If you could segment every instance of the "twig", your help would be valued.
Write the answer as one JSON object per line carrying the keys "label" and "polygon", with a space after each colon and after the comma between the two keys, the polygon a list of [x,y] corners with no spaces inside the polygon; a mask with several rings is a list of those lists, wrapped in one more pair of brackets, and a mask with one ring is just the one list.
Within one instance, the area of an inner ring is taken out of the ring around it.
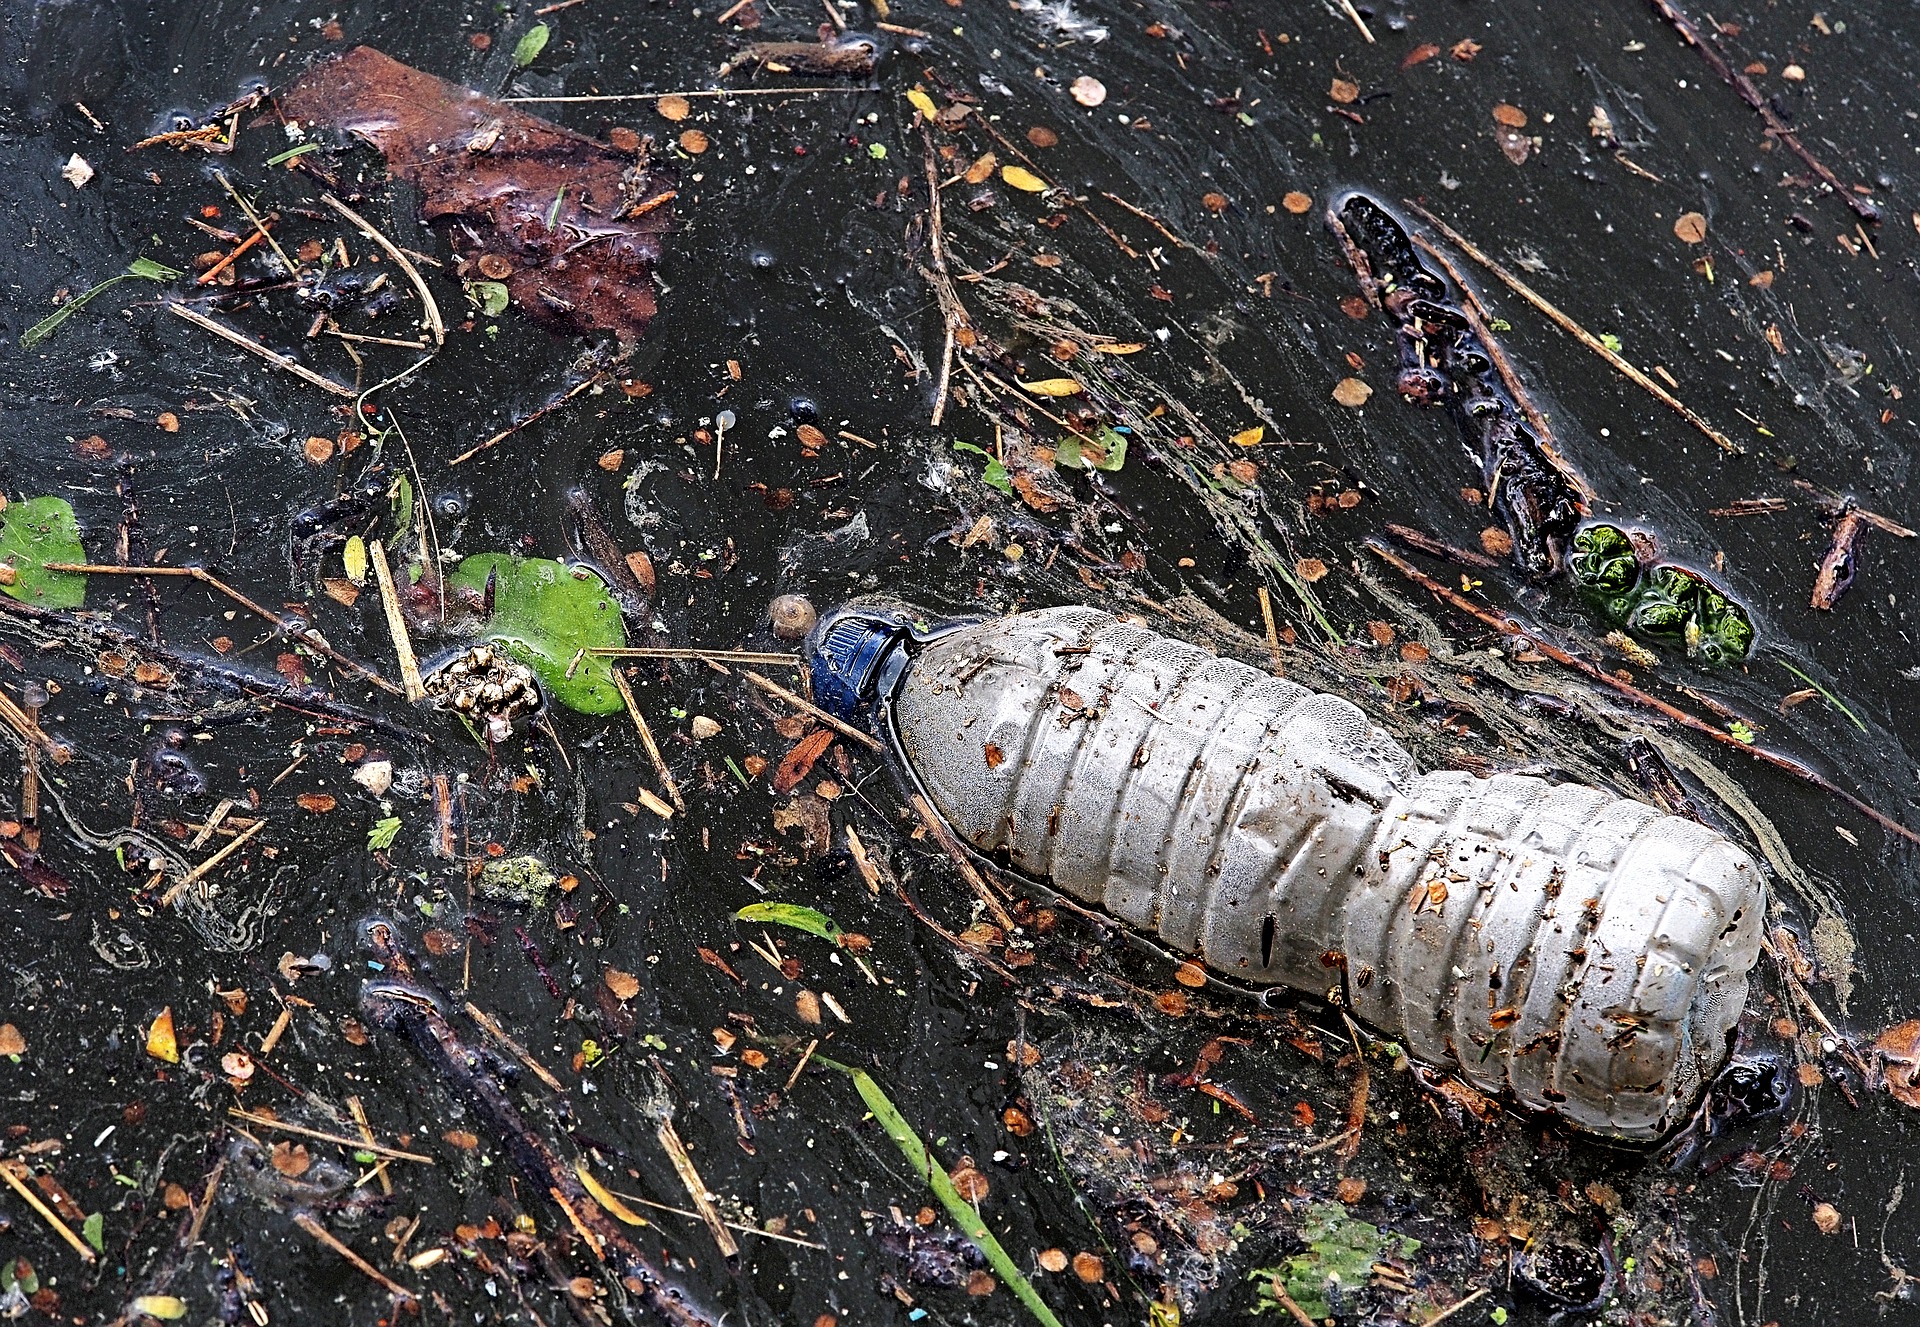
{"label": "twig", "polygon": [[870,734],[855,727],[834,716],[813,703],[750,669],[742,669],[742,674],[748,682],[836,730],[843,735],[877,752],[884,749],[882,743]]}
{"label": "twig", "polygon": [[915,812],[929,833],[954,862],[965,881],[1009,937],[1016,928],[1016,924],[1000,898],[980,873],[963,847],[921,794],[915,793],[911,800]]}
{"label": "twig", "polygon": [[[369,1120],[363,1104],[357,1095],[349,1095],[344,1102],[365,1144],[375,1143]],[[388,1172],[390,1159],[382,1159],[371,1173],[377,1176],[384,1194],[391,1194],[393,1190],[392,1180]],[[291,1011],[283,1009],[283,1015]]]}
{"label": "twig", "polygon": [[294,625],[202,568],[153,565],[129,566],[115,564],[49,563],[43,564],[47,570],[96,575],[172,576],[190,578],[208,586],[274,626],[294,641],[317,651],[336,664],[393,694],[402,695],[403,691],[365,665],[341,653],[325,641],[313,629],[297,630]]}
{"label": "twig", "polygon": [[1281,653],[1280,643],[1268,588],[1263,584],[1256,588],[1272,665],[1272,671],[1277,675],[1283,675],[1284,671]]}
{"label": "twig", "polygon": [[216,1164],[210,1173],[199,1202],[195,1207],[193,1220],[183,1247],[190,1249],[198,1243],[227,1163],[224,1155]]}
{"label": "twig", "polygon": [[1679,34],[1685,43],[1693,47],[1716,73],[1735,90],[1762,119],[1770,135],[1782,142],[1834,191],[1861,220],[1876,223],[1881,219],[1879,211],[1870,200],[1860,197],[1844,185],[1832,171],[1810,153],[1749,78],[1735,69],[1718,50],[1709,45],[1691,19],[1666,0],[1652,0],[1653,7]]}
{"label": "twig", "polygon": [[489,1035],[502,1044],[548,1087],[556,1092],[565,1092],[565,1087],[554,1075],[535,1059],[488,1014],[471,1001],[466,1001],[463,1006],[469,1017]]}
{"label": "twig", "polygon": [[812,1058],[820,1043],[818,1037],[810,1040],[808,1045],[790,1073],[782,1088],[783,1093],[790,1092]]}
{"label": "twig", "polygon": [[41,749],[57,763],[65,763],[73,758],[71,750],[55,740],[42,728],[37,719],[0,690],[0,719],[19,732],[29,745]]}
{"label": "twig", "polygon": [[418,1297],[411,1291],[391,1279],[325,1228],[318,1220],[308,1213],[301,1212],[294,1215],[295,1223],[397,1298],[418,1303]]}
{"label": "twig", "polygon": [[1212,256],[1175,234],[1155,216],[1115,194],[1102,190],[1102,196],[1126,211],[1150,224],[1178,248],[1184,248],[1206,256]]}
{"label": "twig", "polygon": [[1282,1284],[1279,1271],[1275,1270],[1270,1282],[1266,1288],[1269,1295],[1284,1308],[1300,1327],[1318,1327],[1318,1325],[1290,1295]]}
{"label": "twig", "polygon": [[827,93],[863,93],[871,90],[860,86],[827,86],[822,87],[784,88],[718,89],[685,91],[540,97],[533,96],[501,98],[504,103],[535,104],[575,104],[634,101],[656,101],[667,97],[698,98],[728,98],[748,96],[794,96]]}
{"label": "twig", "polygon": [[772,666],[797,666],[800,661],[797,655],[777,652],[671,647],[609,647],[586,647],[578,654],[610,658],[652,658]]}
{"label": "twig", "polygon": [[1420,1327],[1433,1327],[1489,1294],[1490,1288],[1483,1286],[1458,1301],[1424,1320]]}
{"label": "twig", "polygon": [[1810,600],[1811,608],[1832,612],[1840,598],[1856,579],[1858,568],[1854,554],[1854,546],[1865,527],[1871,526],[1903,538],[1915,538],[1916,532],[1877,514],[1849,506],[1840,515],[1835,524],[1829,547],[1819,566]]}
{"label": "twig", "polygon": [[674,809],[683,815],[687,814],[688,808],[644,717],[638,706],[624,671],[616,667],[610,670],[617,689],[640,737],[643,746]]}
{"label": "twig", "polygon": [[1500,565],[1497,560],[1481,552],[1449,544],[1423,531],[1397,523],[1386,523],[1383,528],[1386,532],[1400,542],[1428,555],[1469,567],[1490,569]]}
{"label": "twig", "polygon": [[313,1129],[237,1107],[229,1109],[229,1115],[253,1125],[331,1143],[353,1150],[361,1150],[392,1159],[411,1161],[431,1165],[436,1163],[432,1157],[388,1147],[378,1143]]}
{"label": "twig", "polygon": [[604,380],[607,375],[596,372],[555,400],[535,410],[522,419],[448,461],[450,467],[459,465],[482,452],[490,449],[514,434],[556,410]]}
{"label": "twig", "polygon": [[382,541],[375,539],[368,544],[368,558],[374,569],[387,623],[398,660],[405,698],[410,703],[418,703],[426,694],[420,671]]}
{"label": "twig", "polygon": [[35,1193],[23,1181],[22,1174],[29,1171],[24,1162],[10,1158],[0,1162],[0,1179],[16,1191],[25,1202],[88,1263],[94,1262],[97,1256],[94,1250],[84,1241]]}
{"label": "twig", "polygon": [[[826,1250],[825,1245],[790,1235],[761,1229],[754,1226],[730,1221],[723,1223],[731,1230],[817,1250]],[[631,1194],[609,1189],[613,1196],[625,1202],[676,1215],[692,1220],[701,1220],[700,1214],[694,1211],[639,1197]]]}
{"label": "twig", "polygon": [[1376,40],[1365,22],[1354,6],[1351,0],[1338,0],[1343,11],[1353,22],[1367,43],[1374,44]]}
{"label": "twig", "polygon": [[443,345],[446,338],[445,324],[436,301],[420,272],[411,259],[359,214],[330,193],[322,193],[321,200],[339,213],[388,254],[410,279],[422,301],[425,323],[434,336],[435,345]]}
{"label": "twig", "polygon": [[947,259],[938,168],[930,131],[923,118],[920,123],[929,198],[929,243],[932,269],[922,274],[933,287],[942,312],[944,335],[942,356],[930,421],[930,426],[937,427],[942,423],[948,402],[956,340],[959,330],[967,325],[966,315],[953,288]]}
{"label": "twig", "polygon": [[1489,327],[1485,309],[1471,287],[1448,257],[1419,234],[1409,236],[1415,245],[1439,264],[1462,294],[1461,310],[1508,391],[1534,431],[1536,444],[1558,473],[1589,507],[1598,496],[1585,478],[1567,462],[1559,451],[1555,435]]}
{"label": "twig", "polygon": [[737,1],[719,15],[715,20],[717,25],[723,26],[729,22],[743,9],[752,4],[754,0],[735,0]]}
{"label": "twig", "polygon": [[353,388],[327,377],[217,321],[179,303],[168,302],[166,306],[172,313],[266,360],[270,363],[329,393],[351,399],[356,395]]}
{"label": "twig", "polygon": [[258,229],[245,237],[231,250],[196,278],[196,284],[204,285],[213,283],[221,273],[266,237],[267,233],[264,229]]}
{"label": "twig", "polygon": [[657,1136],[698,1213],[724,1258],[731,1264],[739,1257],[739,1245],[723,1220],[670,1118],[664,1116],[658,1121]]}
{"label": "twig", "polygon": [[1518,621],[1497,614],[1473,602],[1408,563],[1377,540],[1369,539],[1366,546],[1407,578],[1503,635],[1524,634],[1540,653],[1639,704],[1652,709],[1688,729],[1704,735],[1755,760],[1782,771],[1841,800],[1888,831],[1919,845],[1920,834],[1898,823],[1812,769],[1791,758],[1738,739],[1683,710],[1617,678],[1526,630]]}
{"label": "twig", "polygon": [[182,876],[180,880],[170,887],[160,902],[163,907],[171,907],[184,892],[227,858],[236,852],[262,830],[267,823],[263,818],[253,822],[211,856]]}
{"label": "twig", "polygon": [[1730,455],[1743,455],[1746,449],[1728,438],[1652,379],[1618,355],[1567,315],[1418,203],[1408,201],[1406,205],[1430,224],[1463,252],[1486,268],[1517,294],[1616,370],[1682,416],[1686,421]]}
{"label": "twig", "polygon": [[[229,181],[222,170],[215,169],[214,175],[247,217],[256,230],[273,249],[290,276],[297,271],[297,267],[269,232],[265,223],[241,194]],[[229,143],[233,142],[233,135],[228,134]]]}

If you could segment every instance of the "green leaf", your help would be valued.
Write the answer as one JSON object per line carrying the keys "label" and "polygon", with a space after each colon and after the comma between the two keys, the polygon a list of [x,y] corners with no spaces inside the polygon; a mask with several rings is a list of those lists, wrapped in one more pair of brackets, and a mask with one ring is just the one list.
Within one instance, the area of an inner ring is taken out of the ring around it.
{"label": "green leaf", "polygon": [[838,944],[843,931],[831,918],[813,908],[802,905],[774,902],[750,904],[735,913],[736,920],[777,924],[800,930]]}
{"label": "green leaf", "polygon": [[937,1197],[951,1219],[987,1259],[994,1270],[1043,1327],[1062,1327],[1057,1317],[974,1209],[956,1190],[945,1168],[938,1164],[916,1132],[868,1072],[816,1056],[816,1061],[850,1075],[867,1109],[903,1154],[911,1170],[922,1178]]}
{"label": "green leaf", "polygon": [[1623,345],[1622,340],[1614,333],[1604,333],[1598,338],[1605,348],[1617,355],[1621,352]]}
{"label": "green leaf", "polygon": [[515,69],[522,69],[531,64],[542,52],[548,43],[551,34],[549,26],[541,22],[529,30],[519,39],[514,49],[513,58]]}
{"label": "green leaf", "polygon": [[277,165],[319,149],[321,145],[316,142],[307,142],[294,147],[269,158],[265,164],[269,166]]}
{"label": "green leaf", "polygon": [[489,280],[472,280],[463,283],[468,298],[488,317],[496,317],[507,308],[509,301],[509,290],[503,283]]}
{"label": "green leaf", "polygon": [[1003,463],[989,452],[974,444],[961,441],[957,441],[953,444],[954,450],[986,457],[987,463],[981,475],[983,482],[1005,494],[1011,495],[1013,490],[1010,475]]}
{"label": "green leaf", "polygon": [[369,849],[378,851],[390,848],[395,841],[403,823],[399,817],[386,817],[377,821],[369,828],[367,836]]}
{"label": "green leaf", "polygon": [[83,603],[88,579],[83,573],[45,571],[44,562],[83,562],[87,561],[72,507],[63,497],[45,496],[8,504],[0,514],[0,563],[13,568],[13,584],[0,584],[0,593],[44,608],[75,609]]}
{"label": "green leaf", "polygon": [[587,655],[574,665],[575,656],[585,648],[625,646],[626,638],[619,608],[598,575],[584,567],[571,567],[551,559],[523,559],[504,554],[477,554],[464,559],[448,577],[448,589],[484,594],[489,573],[494,574],[493,613],[484,634],[533,670],[551,699],[579,712],[608,715],[624,708],[605,657]]}
{"label": "green leaf", "polygon": [[1107,472],[1118,472],[1124,465],[1127,456],[1128,440],[1127,435],[1112,428],[1102,428],[1095,437],[1087,438],[1072,434],[1062,438],[1056,448],[1055,461],[1057,465],[1072,469],[1092,469]]}
{"label": "green leaf", "polygon": [[22,349],[31,349],[47,338],[70,316],[107,289],[131,277],[158,281],[175,279],[183,273],[150,259],[138,258],[130,263],[126,272],[101,282],[61,306],[57,310],[22,333],[19,344]]}
{"label": "green leaf", "polygon": [[96,1252],[104,1253],[104,1213],[96,1212],[87,1216],[82,1225],[82,1236]]}

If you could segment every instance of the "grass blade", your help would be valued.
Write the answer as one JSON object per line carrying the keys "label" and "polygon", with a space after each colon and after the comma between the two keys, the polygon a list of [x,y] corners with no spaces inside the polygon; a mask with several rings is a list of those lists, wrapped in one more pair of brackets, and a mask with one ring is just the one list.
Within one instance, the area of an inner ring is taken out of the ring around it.
{"label": "grass blade", "polygon": [[916,1132],[868,1072],[818,1056],[815,1061],[850,1075],[868,1110],[915,1170],[926,1182],[954,1222],[986,1258],[989,1264],[1043,1327],[1062,1327],[1057,1317],[989,1229],[973,1206],[959,1195],[943,1166],[939,1165]]}

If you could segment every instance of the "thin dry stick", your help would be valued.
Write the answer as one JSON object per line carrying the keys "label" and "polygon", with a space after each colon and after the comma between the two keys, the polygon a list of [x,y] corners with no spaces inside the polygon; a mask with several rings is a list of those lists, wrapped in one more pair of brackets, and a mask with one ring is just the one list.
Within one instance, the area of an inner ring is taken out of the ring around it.
{"label": "thin dry stick", "polygon": [[321,200],[357,227],[360,231],[388,254],[410,279],[422,301],[425,323],[433,335],[436,345],[443,345],[446,337],[445,325],[437,303],[422,275],[410,258],[358,213],[330,193],[322,193]]}
{"label": "thin dry stick", "polygon": [[240,1108],[230,1108],[229,1115],[253,1125],[335,1144],[353,1150],[362,1150],[390,1159],[411,1161],[430,1165],[435,1164],[433,1157],[392,1148],[369,1140],[364,1141],[347,1136],[320,1131]]}
{"label": "thin dry stick", "polygon": [[208,586],[274,626],[295,641],[317,651],[336,664],[393,694],[402,695],[403,691],[363,664],[343,654],[322,640],[315,631],[297,629],[294,625],[202,568],[152,565],[132,566],[109,564],[51,563],[43,564],[49,570],[101,575],[171,576],[193,579]]}
{"label": "thin dry stick", "polygon": [[[372,1145],[375,1141],[363,1103],[357,1095],[347,1097],[345,1103],[351,1116],[365,1143]],[[371,1174],[377,1176],[384,1194],[391,1194],[393,1190],[392,1180],[388,1173],[389,1159],[382,1159]]]}
{"label": "thin dry stick", "polygon": [[937,427],[942,423],[948,402],[955,345],[958,332],[966,323],[966,317],[953,288],[947,260],[938,168],[930,131],[923,119],[920,124],[923,141],[929,200],[929,244],[932,264],[931,273],[922,273],[935,290],[942,313],[944,332],[942,358],[930,420],[931,426]]}
{"label": "thin dry stick", "polygon": [[981,874],[951,831],[934,811],[923,795],[915,793],[912,798],[912,807],[929,833],[955,863],[965,881],[1009,937],[1016,928],[1016,924],[1000,898]]}
{"label": "thin dry stick", "polygon": [[209,1175],[201,1200],[195,1207],[193,1218],[184,1247],[190,1249],[197,1244],[211,1209],[212,1202],[224,1173],[226,1158],[222,1157]]}
{"label": "thin dry stick", "polygon": [[353,388],[325,376],[219,322],[181,304],[169,302],[166,306],[172,313],[266,360],[270,363],[329,393],[351,399],[357,396]]}
{"label": "thin dry stick", "polygon": [[750,669],[742,669],[742,674],[749,683],[833,728],[844,736],[860,743],[877,752],[884,749],[882,743],[870,734],[859,729],[834,716],[813,703]]}
{"label": "thin dry stick", "polygon": [[1489,1294],[1490,1288],[1483,1286],[1425,1320],[1419,1327],[1433,1327]]}
{"label": "thin dry stick", "polygon": [[65,763],[72,758],[71,750],[56,742],[39,724],[38,720],[0,690],[0,718],[23,736],[29,743],[42,749],[57,763]]}
{"label": "thin dry stick", "polygon": [[1629,363],[1567,315],[1422,206],[1409,200],[1406,205],[1435,228],[1451,242],[1588,349],[1602,358],[1617,371],[1682,416],[1686,421],[1728,454],[1743,455],[1746,449],[1728,438],[1647,375]]}
{"label": "thin dry stick", "polygon": [[294,1221],[301,1228],[334,1251],[364,1274],[398,1298],[417,1303],[419,1298],[411,1291],[391,1279],[330,1232],[308,1213],[295,1214]]}
{"label": "thin dry stick", "polygon": [[503,97],[502,102],[525,104],[577,104],[636,101],[656,101],[667,97],[698,98],[728,98],[754,96],[796,96],[833,93],[838,94],[870,92],[865,86],[844,86],[824,87],[728,89],[695,90],[625,94],[610,94],[540,97]]}
{"label": "thin dry stick", "polygon": [[1277,675],[1284,675],[1280,643],[1268,588],[1264,584],[1257,587],[1257,594],[1270,653],[1273,672]]}
{"label": "thin dry stick", "polygon": [[25,1164],[15,1159],[0,1160],[0,1177],[88,1263],[95,1261],[97,1254],[75,1232],[24,1183],[21,1175],[28,1172]]}
{"label": "thin dry stick", "polygon": [[810,1040],[808,1045],[790,1073],[783,1086],[782,1092],[790,1092],[812,1058],[820,1043],[820,1039],[815,1038]]}
{"label": "thin dry stick", "polygon": [[215,176],[254,226],[256,232],[264,238],[278,256],[289,275],[297,271],[296,266],[268,230],[267,226],[247,201],[230,182],[222,171],[214,170]]}
{"label": "thin dry stick", "polygon": [[163,895],[160,901],[163,907],[171,907],[187,889],[204,877],[227,858],[236,852],[262,830],[267,822],[263,819],[255,821],[203,862],[190,870]]}
{"label": "thin dry stick", "polygon": [[387,623],[398,660],[405,698],[410,704],[420,701],[426,694],[420,671],[382,541],[375,539],[368,544],[368,558],[374,569]]}
{"label": "thin dry stick", "polygon": [[658,1123],[657,1135],[701,1219],[706,1224],[715,1243],[724,1258],[731,1262],[739,1256],[739,1246],[721,1216],[670,1118],[662,1117]]}
{"label": "thin dry stick", "polygon": [[559,398],[535,410],[522,419],[448,461],[450,467],[459,465],[479,454],[492,448],[538,420],[553,412],[606,379],[607,374],[595,373],[569,390]]}
{"label": "thin dry stick", "polygon": [[[820,1243],[781,1233],[764,1230],[754,1226],[728,1221],[727,1228],[738,1232],[818,1250],[823,1250],[827,1247]],[[653,1210],[669,1213],[691,1220],[699,1220],[701,1216],[697,1212],[615,1190],[608,1189],[609,1193],[622,1201]]]}
{"label": "thin dry stick", "polygon": [[798,655],[777,652],[673,647],[587,647],[578,654],[612,658],[652,658],[772,666],[797,666],[800,661]]}
{"label": "thin dry stick", "polygon": [[1342,10],[1354,23],[1367,43],[1374,44],[1375,38],[1362,17],[1353,5],[1352,0],[1339,0]]}
{"label": "thin dry stick", "polygon": [[1666,0],[1652,0],[1654,8],[1705,61],[1725,81],[1762,117],[1769,134],[1783,143],[1845,202],[1862,221],[1879,222],[1879,210],[1870,200],[1860,197],[1847,188],[1829,168],[1813,156],[1774,109],[1769,99],[1743,74],[1735,70],[1719,51],[1706,42],[1692,20]]}
{"label": "thin dry stick", "polygon": [[1484,307],[1451,260],[1422,236],[1416,234],[1410,237],[1414,244],[1437,262],[1453,281],[1463,296],[1461,309],[1508,391],[1534,431],[1536,444],[1553,465],[1561,478],[1569,483],[1588,507],[1597,500],[1597,495],[1585,478],[1567,462],[1559,450],[1555,435],[1489,327]]}
{"label": "thin dry stick", "polygon": [[483,1030],[503,1045],[546,1085],[555,1092],[565,1092],[564,1086],[557,1078],[535,1059],[490,1016],[471,1001],[464,1003],[465,1012]]}
{"label": "thin dry stick", "polygon": [[1517,620],[1502,616],[1473,602],[1408,563],[1377,540],[1368,539],[1367,547],[1407,578],[1503,635],[1523,634],[1540,653],[1643,706],[1652,709],[1688,729],[1704,735],[1755,760],[1782,771],[1841,800],[1888,831],[1919,845],[1920,834],[1898,823],[1812,769],[1795,760],[1739,739],[1683,710],[1617,678],[1528,631]]}
{"label": "thin dry stick", "polygon": [[643,746],[674,809],[683,815],[687,814],[688,808],[640,709],[623,670],[614,667],[611,671],[617,689],[640,737]]}
{"label": "thin dry stick", "polygon": [[1102,190],[1102,196],[1133,215],[1151,225],[1178,248],[1184,248],[1209,257],[1206,253],[1174,233],[1156,217],[1116,194]]}

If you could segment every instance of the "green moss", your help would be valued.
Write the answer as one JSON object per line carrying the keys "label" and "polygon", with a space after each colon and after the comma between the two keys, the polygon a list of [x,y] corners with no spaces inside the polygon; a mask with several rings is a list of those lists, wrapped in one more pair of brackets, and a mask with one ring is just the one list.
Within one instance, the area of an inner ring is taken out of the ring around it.
{"label": "green moss", "polygon": [[1256,1269],[1248,1277],[1259,1285],[1260,1301],[1253,1312],[1286,1312],[1269,1288],[1277,1281],[1298,1307],[1315,1320],[1333,1316],[1337,1300],[1343,1313],[1353,1308],[1353,1295],[1368,1283],[1373,1264],[1384,1259],[1410,1259],[1421,1246],[1418,1240],[1387,1231],[1351,1216],[1345,1207],[1337,1203],[1319,1203],[1310,1208],[1298,1233],[1308,1249],[1289,1258],[1281,1266]]}
{"label": "green moss", "polygon": [[1749,614],[1741,605],[1699,572],[1672,564],[1644,565],[1638,558],[1630,535],[1618,527],[1599,523],[1577,532],[1568,562],[1575,583],[1611,623],[1645,638],[1684,648],[1689,658],[1714,666],[1742,661],[1751,651],[1754,632]]}

